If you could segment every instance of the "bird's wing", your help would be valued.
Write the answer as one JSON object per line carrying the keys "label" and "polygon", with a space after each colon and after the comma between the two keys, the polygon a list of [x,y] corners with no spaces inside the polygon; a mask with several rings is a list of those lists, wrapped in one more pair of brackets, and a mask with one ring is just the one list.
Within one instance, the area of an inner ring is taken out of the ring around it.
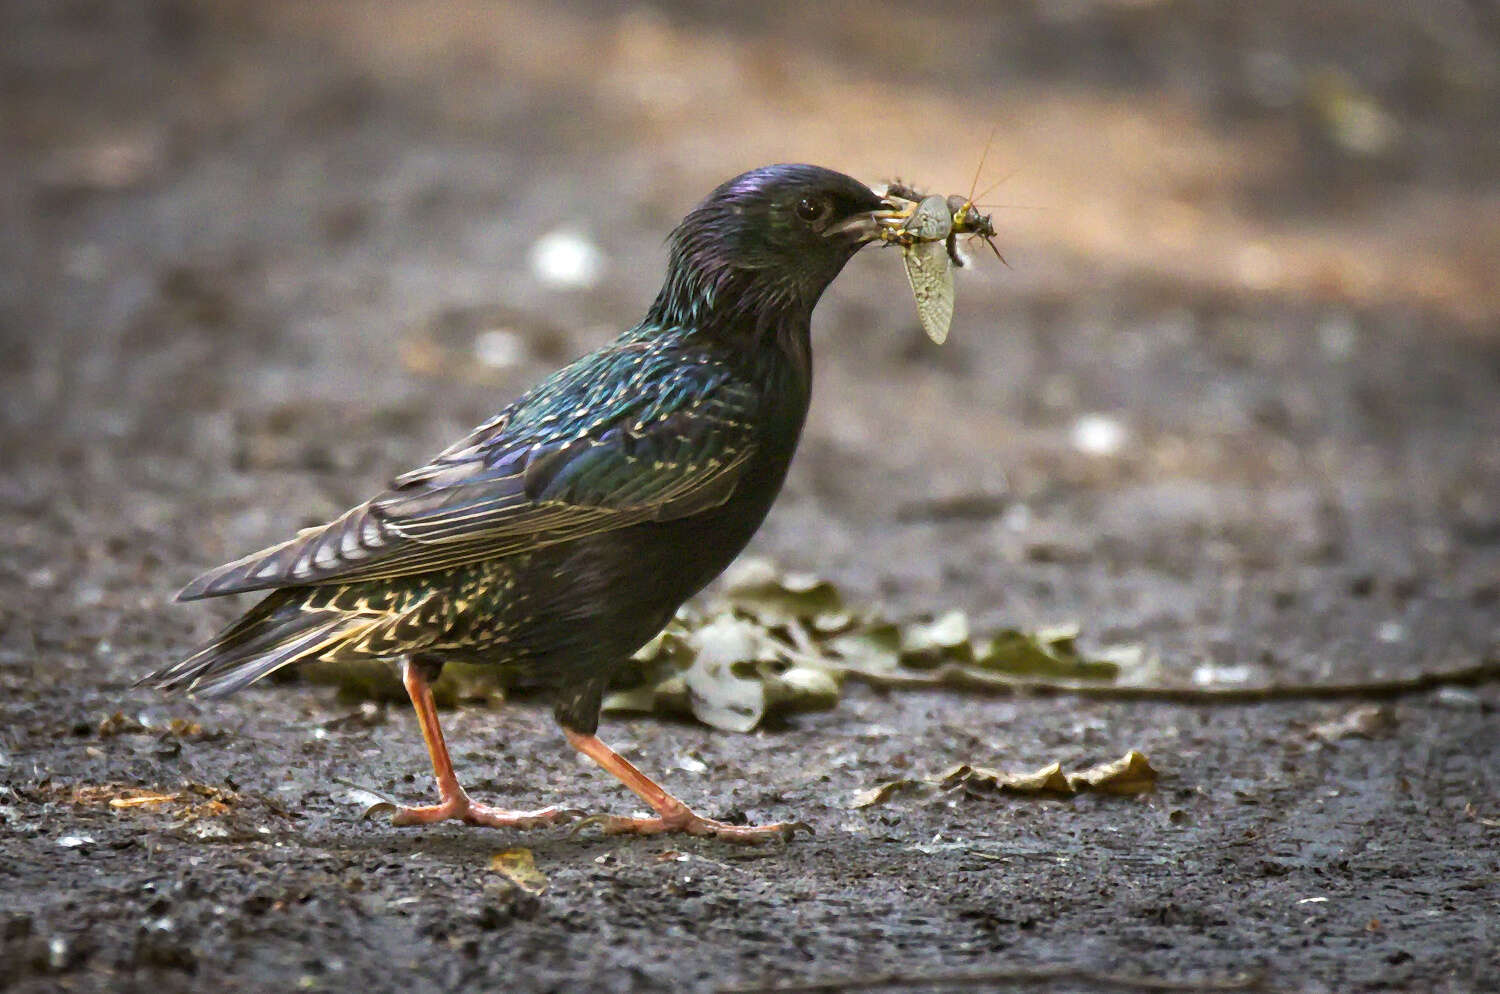
{"label": "bird's wing", "polygon": [[433,571],[523,552],[642,522],[668,520],[707,510],[729,499],[754,448],[754,390],[729,380],[713,364],[651,363],[635,358],[635,374],[590,383],[594,404],[564,406],[580,399],[570,388],[590,381],[588,367],[552,379],[422,467],[395,479],[391,489],[323,526],[304,530],[297,537],[201,575],[178,595],[184,600],[250,590],[369,580]]}

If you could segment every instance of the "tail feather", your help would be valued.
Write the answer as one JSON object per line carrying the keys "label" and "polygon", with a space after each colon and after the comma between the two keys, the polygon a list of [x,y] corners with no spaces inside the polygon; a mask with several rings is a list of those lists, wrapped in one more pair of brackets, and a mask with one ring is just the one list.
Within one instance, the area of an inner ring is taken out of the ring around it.
{"label": "tail feather", "polygon": [[337,645],[361,619],[336,610],[309,610],[278,593],[262,602],[185,659],[148,675],[141,682],[165,690],[183,689],[199,696],[221,696],[242,688],[286,666],[321,654]]}

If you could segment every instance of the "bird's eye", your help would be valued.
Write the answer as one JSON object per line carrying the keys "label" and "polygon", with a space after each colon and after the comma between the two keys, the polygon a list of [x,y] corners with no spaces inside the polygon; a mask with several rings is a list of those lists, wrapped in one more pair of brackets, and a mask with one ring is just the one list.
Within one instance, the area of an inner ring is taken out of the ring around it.
{"label": "bird's eye", "polygon": [[818,197],[804,197],[796,204],[796,212],[798,217],[805,222],[812,223],[825,218],[831,209],[831,205],[826,199]]}

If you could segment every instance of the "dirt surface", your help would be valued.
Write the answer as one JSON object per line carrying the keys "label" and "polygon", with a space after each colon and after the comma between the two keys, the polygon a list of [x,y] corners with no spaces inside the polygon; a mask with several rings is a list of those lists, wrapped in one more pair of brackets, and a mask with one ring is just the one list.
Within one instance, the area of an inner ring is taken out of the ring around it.
{"label": "dirt surface", "polygon": [[[321,990],[714,991],[735,984],[1068,966],[1186,981],[1256,974],[1273,991],[1500,990],[1500,688],[1452,689],[1401,699],[1363,738],[1314,735],[1360,701],[1223,708],[847,689],[839,708],[741,736],[657,720],[606,720],[603,735],[709,815],[805,819],[818,833],[781,849],[362,822],[349,784],[415,801],[431,790],[414,718],[401,707],[358,710],[326,688],[269,685],[207,705],[129,688],[229,618],[234,604],[172,605],[171,593],[198,571],[327,518],[425,457],[555,365],[633,323],[656,288],[669,226],[721,178],[787,158],[963,191],[992,123],[999,128],[986,179],[1014,173],[992,196],[1010,269],[976,258],[948,347],[925,344],[892,254],[864,252],[817,312],[818,396],[792,479],[754,548],[901,616],[960,606],[984,626],[1081,623],[1086,646],[1141,644],[1170,680],[1349,681],[1473,663],[1496,653],[1500,594],[1500,25],[1493,4],[1015,4],[982,18],[967,5],[719,5],[654,10],[493,4],[11,2],[0,7],[0,323],[0,460],[0,986],[21,991]],[[543,703],[447,713],[459,768],[476,797],[628,811],[629,796],[567,753]],[[1050,800],[929,790],[854,810],[857,790],[969,761],[1013,770],[1104,761],[1139,748],[1164,775],[1144,797]],[[575,230],[603,253],[600,281],[561,291],[538,278],[527,252],[553,229]],[[541,895],[511,887],[491,857],[524,845],[550,883]],[[992,989],[1088,990],[1079,979]]]}

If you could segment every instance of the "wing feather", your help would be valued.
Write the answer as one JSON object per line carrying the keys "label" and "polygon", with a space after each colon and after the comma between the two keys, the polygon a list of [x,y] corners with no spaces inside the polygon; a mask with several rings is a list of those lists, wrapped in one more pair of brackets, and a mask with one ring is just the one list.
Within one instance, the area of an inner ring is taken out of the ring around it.
{"label": "wing feather", "polygon": [[[647,521],[661,521],[698,513],[728,500],[756,447],[753,433],[755,394],[748,386],[736,384],[711,363],[678,364],[666,382],[650,382],[651,369],[609,392],[615,404],[587,423],[536,406],[531,394],[421,467],[397,477],[391,489],[322,526],[304,530],[294,538],[201,575],[178,595],[183,600],[259,589],[371,580],[439,570],[524,552]],[[641,351],[631,351],[631,372],[641,373]],[[562,392],[549,380],[536,392]]]}

